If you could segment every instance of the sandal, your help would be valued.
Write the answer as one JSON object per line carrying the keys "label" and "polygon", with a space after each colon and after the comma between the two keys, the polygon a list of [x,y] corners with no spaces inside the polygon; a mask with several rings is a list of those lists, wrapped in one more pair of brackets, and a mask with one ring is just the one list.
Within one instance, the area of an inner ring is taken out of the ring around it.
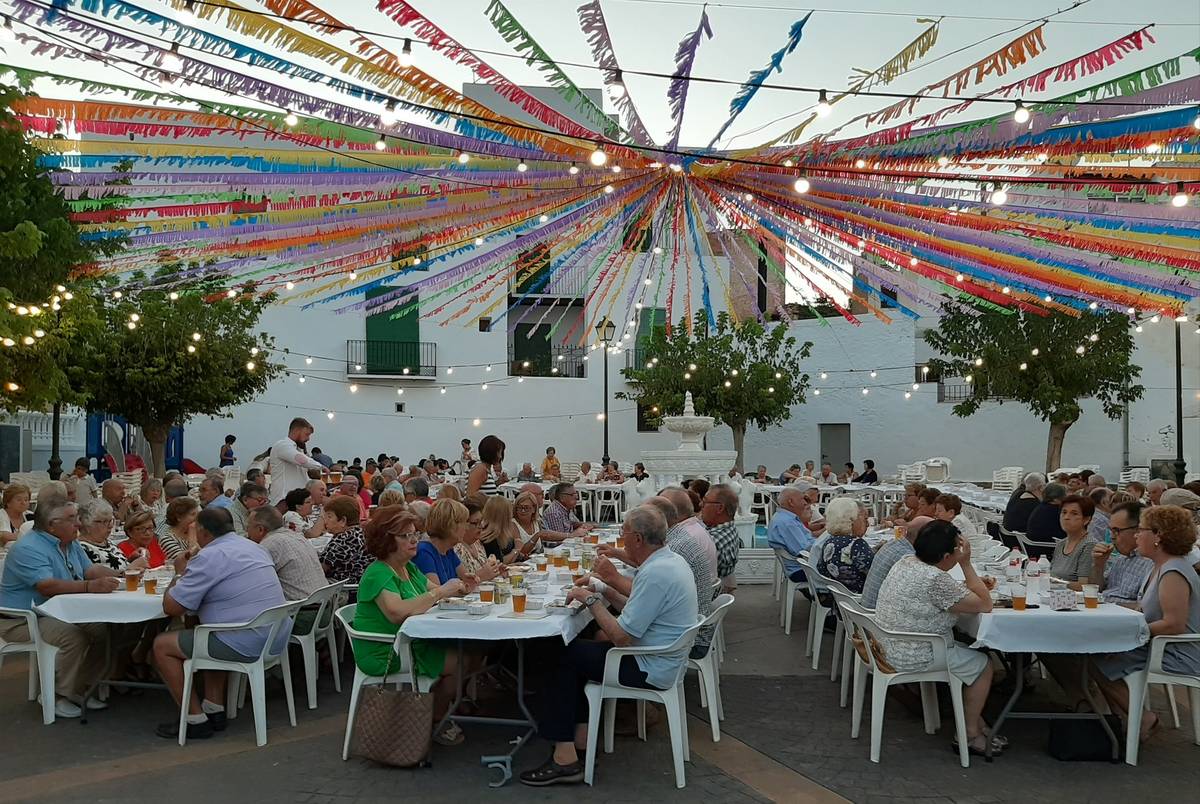
{"label": "sandal", "polygon": [[439,745],[448,747],[462,744],[465,740],[465,734],[461,728],[451,720],[443,728],[432,735],[433,741]]}
{"label": "sandal", "polygon": [[[976,745],[974,739],[967,742],[968,755],[985,757],[987,756],[986,747],[981,747]],[[1007,744],[1005,739],[1002,745],[1003,738],[992,738],[991,747],[991,754],[993,757],[998,756],[1003,752]],[[959,744],[956,737],[951,744],[952,751],[959,752]]]}
{"label": "sandal", "polygon": [[519,778],[522,783],[531,786],[548,786],[556,784],[568,784],[581,783],[584,778],[583,764],[579,761],[565,766],[557,764],[552,755],[540,767],[520,774]]}

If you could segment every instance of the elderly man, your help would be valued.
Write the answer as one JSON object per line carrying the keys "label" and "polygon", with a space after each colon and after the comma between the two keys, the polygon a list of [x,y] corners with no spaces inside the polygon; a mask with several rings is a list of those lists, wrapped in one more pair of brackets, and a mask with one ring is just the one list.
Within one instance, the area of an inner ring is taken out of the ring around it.
{"label": "elderly man", "polygon": [[570,483],[560,483],[551,487],[549,495],[551,502],[543,514],[543,525],[545,529],[557,533],[571,534],[578,530],[582,534],[592,529],[592,525],[581,523],[575,515],[574,511],[578,501],[578,490]]}
{"label": "elderly man", "polygon": [[1025,533],[1029,518],[1040,502],[1047,482],[1044,473],[1032,472],[1025,476],[1021,485],[1010,498],[1005,510],[1003,518],[1003,527],[1007,530]]}
{"label": "elderly man", "polygon": [[396,470],[393,467],[389,466],[381,470],[381,474],[384,479],[384,490],[397,490],[403,492],[403,485],[399,480]]}
{"label": "elderly man", "polygon": [[264,472],[261,468],[253,467],[255,468],[248,469],[245,474],[245,482],[249,482],[254,483],[265,488],[266,480]]}
{"label": "elderly man", "polygon": [[[585,772],[578,752],[586,746],[587,714],[583,690],[587,682],[602,680],[607,652],[613,647],[665,647],[673,644],[698,622],[697,596],[692,573],[685,559],[665,547],[667,526],[664,516],[652,507],[640,506],[628,512],[621,529],[629,557],[639,568],[628,595],[608,586],[601,595],[588,588],[571,589],[568,600],[580,602],[589,609],[604,638],[596,641],[577,639],[567,645],[557,672],[552,675],[544,713],[539,720],[540,735],[555,744],[552,756],[539,767],[520,775],[522,783],[535,786],[582,782]],[[619,667],[619,682],[628,687],[670,689],[685,671],[689,646],[684,645],[669,654],[622,657]],[[616,618],[609,612],[610,605],[621,612]]]}
{"label": "elderly man", "polygon": [[1094,473],[1088,477],[1087,484],[1088,489],[1101,488],[1107,487],[1106,479],[1101,475],[1097,473]]}
{"label": "elderly man", "polygon": [[1139,518],[1145,507],[1140,503],[1132,502],[1116,506],[1111,513],[1108,526],[1112,534],[1112,544],[1098,543],[1093,548],[1093,566],[1090,576],[1105,594],[1105,601],[1133,605],[1140,599],[1142,589],[1154,568],[1153,562],[1149,559],[1138,555],[1136,549],[1136,534],[1139,528]]}
{"label": "elderly man", "polygon": [[578,482],[585,482],[583,483],[595,482],[595,474],[589,461],[583,461],[580,465],[578,480]]}
{"label": "elderly man", "polygon": [[822,465],[820,474],[816,478],[817,482],[822,485],[828,485],[830,486],[838,484],[838,478],[832,467],[832,463],[824,462]]}
{"label": "elderly man", "polygon": [[1161,505],[1161,499],[1164,492],[1176,486],[1172,481],[1157,478],[1150,481],[1147,485],[1146,489],[1150,505],[1153,506]]}
{"label": "elderly man", "polygon": [[434,502],[429,496],[429,483],[422,477],[408,479],[403,485],[405,501],[407,503],[411,503],[418,500],[432,504]]}
{"label": "elderly man", "polygon": [[229,507],[235,533],[243,536],[247,536],[247,521],[251,512],[266,504],[267,498],[267,490],[261,486],[251,481],[247,481],[240,486],[237,497]]}
{"label": "elderly man", "polygon": [[112,507],[117,522],[123,522],[131,511],[137,510],[140,506],[140,500],[135,496],[128,496],[123,482],[114,478],[110,478],[101,485],[101,497]]}
{"label": "elderly man", "polygon": [[[227,510],[207,508],[198,514],[196,532],[201,551],[190,561],[185,553],[176,560],[176,571],[181,573],[163,595],[163,611],[166,616],[179,617],[195,611],[201,624],[249,622],[268,609],[286,603],[283,591],[270,557],[264,549],[233,533],[231,516]],[[204,672],[202,702],[193,690],[187,703],[186,727],[188,739],[203,739],[226,727],[226,716],[224,708],[227,674],[223,672]],[[154,640],[153,653],[158,671],[175,700],[182,705],[183,685],[183,662],[193,655],[195,632],[191,629],[162,633]],[[218,659],[250,663],[260,655],[267,635],[260,629],[210,634],[207,648],[210,655]],[[179,723],[176,719],[158,726],[156,733],[163,738],[178,739]],[[286,649],[289,628],[280,629],[274,649]]]}
{"label": "elderly man", "polygon": [[710,487],[703,499],[700,518],[707,528],[715,546],[717,559],[717,575],[722,581],[723,590],[730,591],[736,588],[736,582],[734,577],[740,549],[740,538],[734,520],[738,510],[739,502],[738,495],[730,485],[721,484]]}
{"label": "elderly man", "polygon": [[524,462],[517,476],[517,480],[521,482],[526,482],[535,480],[536,476],[533,468],[531,462]]}
{"label": "elderly man", "polygon": [[874,609],[877,601],[879,592],[884,580],[894,564],[904,557],[915,555],[914,543],[921,528],[934,519],[927,516],[917,516],[907,523],[905,537],[888,541],[879,548],[873,559],[862,589],[861,605],[869,609]]}
{"label": "elderly man", "polygon": [[207,476],[201,483],[198,490],[199,501],[204,508],[212,508],[227,509],[231,507],[233,501],[224,494],[223,480]]}
{"label": "elderly man", "polygon": [[[32,529],[9,548],[0,583],[0,607],[28,611],[55,596],[84,593],[110,593],[118,588],[117,572],[99,564],[93,564],[77,540],[79,524],[77,506],[61,497],[40,496]],[[46,616],[38,616],[38,626],[42,640],[59,648],[56,664],[55,711],[57,717],[74,718],[81,716],[82,697],[103,671],[107,625],[101,624],[72,625]],[[9,642],[27,642],[31,639],[25,619],[0,616],[0,639]],[[107,705],[96,699],[88,699],[85,705],[90,709],[102,709]],[[136,569],[145,567],[143,558],[129,565]],[[41,694],[49,695],[52,691],[43,689]]]}
{"label": "elderly man", "polygon": [[359,481],[357,477],[351,474],[344,474],[335,496],[347,496],[356,500],[359,507],[360,517],[360,522],[366,522],[368,518],[368,505],[359,493]]}
{"label": "elderly man", "polygon": [[96,481],[90,472],[90,460],[84,456],[76,460],[71,475],[74,479],[77,497],[77,502],[81,503],[96,498],[98,489]]}
{"label": "elderly man", "polygon": [[[289,601],[305,600],[318,590],[328,585],[317,553],[301,535],[284,526],[282,516],[273,507],[264,506],[251,511],[247,526],[247,536],[267,552],[273,563],[285,597]],[[292,627],[292,634],[308,634],[312,627],[318,606],[301,608]]]}
{"label": "elderly man", "polygon": [[313,434],[314,428],[305,418],[296,417],[290,423],[287,437],[276,442],[271,448],[269,457],[272,475],[269,501],[271,505],[278,505],[290,490],[303,487],[308,479],[308,469],[324,470],[329,465],[315,458],[316,452],[314,447],[314,457],[309,457],[304,451],[307,443]]}
{"label": "elderly man", "polygon": [[807,524],[811,514],[811,506],[804,491],[795,487],[789,487],[780,492],[777,502],[778,509],[774,516],[768,529],[768,544],[771,548],[784,551],[788,557],[784,559],[784,569],[792,581],[803,581],[804,575],[794,557],[810,549],[815,539]]}

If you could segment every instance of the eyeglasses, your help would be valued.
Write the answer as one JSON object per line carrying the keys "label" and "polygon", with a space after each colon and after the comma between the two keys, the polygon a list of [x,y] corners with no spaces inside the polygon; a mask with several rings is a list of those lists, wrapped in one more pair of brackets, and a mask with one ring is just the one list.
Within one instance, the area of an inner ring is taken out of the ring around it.
{"label": "eyeglasses", "polygon": [[1132,530],[1133,531],[1137,531],[1141,528],[1137,525],[1133,526],[1129,526],[1121,528],[1109,528],[1113,534],[1117,534]]}

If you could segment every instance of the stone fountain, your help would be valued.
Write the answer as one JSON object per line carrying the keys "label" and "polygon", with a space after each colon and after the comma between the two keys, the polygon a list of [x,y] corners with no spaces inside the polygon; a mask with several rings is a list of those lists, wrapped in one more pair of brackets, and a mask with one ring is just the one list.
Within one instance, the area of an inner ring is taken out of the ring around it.
{"label": "stone fountain", "polygon": [[649,489],[656,490],[672,485],[680,485],[686,479],[703,478],[713,485],[724,483],[739,488],[739,513],[736,518],[743,549],[753,544],[755,516],[748,513],[749,504],[753,497],[752,484],[732,481],[728,473],[735,465],[737,454],[735,450],[705,450],[702,443],[704,436],[714,428],[714,417],[696,415],[691,392],[685,392],[683,415],[663,417],[665,429],[680,435],[680,445],[674,450],[650,450],[641,452],[641,460],[650,478]]}

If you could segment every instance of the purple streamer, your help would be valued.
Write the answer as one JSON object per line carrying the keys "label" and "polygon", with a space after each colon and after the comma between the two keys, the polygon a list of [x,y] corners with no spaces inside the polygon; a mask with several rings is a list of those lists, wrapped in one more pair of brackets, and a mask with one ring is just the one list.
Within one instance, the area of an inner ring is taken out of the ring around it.
{"label": "purple streamer", "polygon": [[668,151],[675,150],[678,145],[689,86],[689,79],[697,51],[703,35],[711,40],[713,36],[706,10],[702,9],[698,26],[694,31],[683,38],[679,43],[675,58],[676,64],[676,72],[667,91],[667,95],[674,123],[669,141],[666,147]]}

